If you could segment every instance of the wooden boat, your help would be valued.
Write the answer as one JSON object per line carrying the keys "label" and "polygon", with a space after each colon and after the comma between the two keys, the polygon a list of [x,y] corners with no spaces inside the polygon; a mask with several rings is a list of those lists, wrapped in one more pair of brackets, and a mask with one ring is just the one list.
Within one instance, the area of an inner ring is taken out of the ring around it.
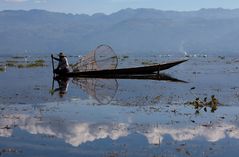
{"label": "wooden boat", "polygon": [[61,73],[56,75],[66,77],[92,77],[97,78],[101,77],[102,78],[111,77],[115,77],[133,75],[150,74],[159,73],[159,71],[162,71],[170,68],[186,61],[187,61],[187,59],[183,59],[183,60],[174,61],[161,64],[154,65],[141,67],[128,68],[116,69],[110,69],[94,71],[75,72]]}

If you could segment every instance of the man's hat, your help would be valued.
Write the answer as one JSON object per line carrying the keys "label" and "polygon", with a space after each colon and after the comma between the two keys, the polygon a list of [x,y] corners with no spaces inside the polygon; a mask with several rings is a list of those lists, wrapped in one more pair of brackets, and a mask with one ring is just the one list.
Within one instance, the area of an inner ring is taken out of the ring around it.
{"label": "man's hat", "polygon": [[61,57],[66,57],[63,52],[60,52],[58,56]]}

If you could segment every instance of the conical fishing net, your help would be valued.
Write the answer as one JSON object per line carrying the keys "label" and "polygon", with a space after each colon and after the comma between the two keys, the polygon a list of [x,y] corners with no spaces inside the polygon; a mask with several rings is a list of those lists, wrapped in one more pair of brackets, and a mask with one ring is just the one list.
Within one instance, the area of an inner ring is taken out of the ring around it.
{"label": "conical fishing net", "polygon": [[95,49],[79,59],[79,60],[76,64],[72,66],[73,71],[76,72],[95,71],[99,70],[112,69],[116,69],[118,63],[117,56],[111,47],[107,45],[100,45]]}

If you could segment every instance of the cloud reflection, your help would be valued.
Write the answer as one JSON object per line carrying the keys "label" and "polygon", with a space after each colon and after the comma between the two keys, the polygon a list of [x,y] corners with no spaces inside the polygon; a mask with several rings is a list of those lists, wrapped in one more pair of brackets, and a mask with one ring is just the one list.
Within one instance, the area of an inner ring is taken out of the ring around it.
{"label": "cloud reflection", "polygon": [[220,140],[226,137],[227,136],[231,138],[234,138],[239,139],[239,128],[232,124],[220,123],[221,124],[217,124],[209,126],[200,126],[189,128],[174,128],[161,126],[156,128],[150,128],[146,134],[144,134],[147,138],[149,143],[152,144],[159,144],[162,142],[164,135],[169,135],[176,141],[181,141],[192,140],[199,137],[203,138],[210,142],[215,142]]}
{"label": "cloud reflection", "polygon": [[[32,134],[41,134],[45,135],[54,136],[58,138],[64,139],[65,142],[70,144],[73,146],[78,146],[84,143],[89,142],[96,141],[94,140],[109,138],[113,140],[116,140],[121,137],[128,135],[128,125],[123,123],[111,124],[107,123],[107,124],[82,123],[70,122],[59,119],[48,119],[48,118],[40,120],[23,114],[14,115],[5,117],[6,118],[1,119],[0,124],[1,127],[0,132],[0,136],[4,137],[8,137],[12,135],[12,130],[13,126],[17,126],[21,129],[26,131]],[[7,129],[3,126],[8,126],[11,127]]]}
{"label": "cloud reflection", "polygon": [[[88,142],[92,142],[99,139],[104,139],[109,138],[113,140],[116,140],[122,137],[128,136],[130,133],[130,129],[133,124],[119,123],[103,123],[99,124],[94,123],[65,121],[62,119],[49,117],[44,119],[35,117],[25,114],[15,114],[6,116],[0,120],[0,136],[5,137],[10,137],[13,133],[12,128],[15,126],[32,134],[42,134],[56,137],[62,139],[67,143],[72,145],[76,147],[84,143]],[[182,141],[191,140],[195,139],[199,137],[211,142],[215,142],[224,138],[227,137],[239,139],[239,128],[233,124],[221,123],[217,123],[209,126],[203,126],[180,128],[176,128],[172,126],[165,126],[165,125],[154,127],[153,126],[149,127],[141,128],[143,127],[136,128],[136,132],[145,136],[150,144],[160,144],[163,140],[164,135],[169,135],[176,141]],[[3,128],[7,126],[10,128]]]}

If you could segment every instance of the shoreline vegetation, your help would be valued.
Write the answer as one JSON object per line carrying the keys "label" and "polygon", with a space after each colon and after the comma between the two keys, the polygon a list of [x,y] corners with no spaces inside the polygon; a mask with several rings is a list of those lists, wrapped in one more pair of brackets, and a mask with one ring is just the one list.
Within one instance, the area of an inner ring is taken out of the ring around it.
{"label": "shoreline vegetation", "polygon": [[[45,60],[41,59],[36,59],[38,60],[31,61],[27,61],[11,60],[7,60],[5,61],[3,66],[9,67],[24,68],[31,68],[44,67],[48,65],[45,64]],[[3,71],[5,69],[2,67],[0,67],[0,72],[2,68]]]}

